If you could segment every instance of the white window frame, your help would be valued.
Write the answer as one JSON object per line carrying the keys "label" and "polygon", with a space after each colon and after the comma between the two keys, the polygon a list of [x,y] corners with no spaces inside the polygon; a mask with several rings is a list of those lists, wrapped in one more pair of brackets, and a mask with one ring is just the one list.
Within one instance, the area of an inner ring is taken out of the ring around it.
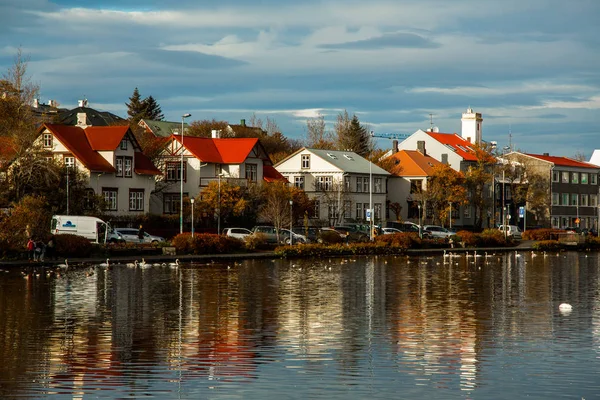
{"label": "white window frame", "polygon": [[301,157],[301,169],[310,169],[310,154],[302,154]]}
{"label": "white window frame", "polygon": [[580,183],[583,184],[589,184],[588,173],[586,173],[582,172],[581,175]]}
{"label": "white window frame", "polygon": [[559,205],[560,203],[560,194],[556,192],[553,192],[552,195],[552,205]]}
{"label": "white window frame", "polygon": [[45,133],[43,136],[43,147],[46,148],[52,148],[53,146],[53,135],[50,133]]}
{"label": "white window frame", "polygon": [[579,182],[579,173],[577,172],[572,172],[571,175],[571,183],[576,184],[580,183]]}
{"label": "white window frame", "polygon": [[246,179],[247,179],[252,182],[257,182],[258,178],[258,168],[257,164],[250,163],[246,163],[248,164],[245,164],[245,171]]}
{"label": "white window frame", "polygon": [[102,195],[104,199],[106,205],[106,209],[110,211],[117,211],[118,207],[118,188],[102,188]]}
{"label": "white window frame", "polygon": [[570,181],[569,182],[570,177],[570,173],[567,171],[562,171],[561,174],[561,183],[569,183]]}
{"label": "white window frame", "polygon": [[144,190],[142,189],[130,189],[129,192],[129,210],[132,211],[144,211]]}
{"label": "white window frame", "polygon": [[304,190],[304,185],[305,183],[304,176],[300,175],[302,176],[295,176],[294,180],[294,184],[296,188],[298,188],[302,190]]}

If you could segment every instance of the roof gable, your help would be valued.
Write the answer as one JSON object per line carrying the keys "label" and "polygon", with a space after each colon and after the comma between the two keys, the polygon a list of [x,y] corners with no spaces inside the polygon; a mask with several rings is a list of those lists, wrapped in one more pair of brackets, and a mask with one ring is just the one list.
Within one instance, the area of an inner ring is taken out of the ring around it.
{"label": "roof gable", "polygon": [[84,131],[92,149],[96,151],[114,151],[119,145],[129,129],[129,126],[89,126]]}
{"label": "roof gable", "polygon": [[[259,146],[260,148],[256,149],[256,155],[260,158],[270,161],[266,153],[260,144],[258,138],[220,138],[184,137],[183,142],[183,146],[197,158],[202,162],[232,164],[241,164],[250,156],[255,147]],[[181,143],[181,136],[177,135],[172,135],[173,140]]]}
{"label": "roof gable", "polygon": [[307,148],[303,149],[312,153],[344,172],[353,173],[370,173],[381,175],[390,175],[390,173],[380,167],[354,152],[347,151],[329,150]]}
{"label": "roof gable", "polygon": [[429,156],[423,154],[415,150],[401,150],[389,157],[396,160],[397,160],[399,168],[393,168],[398,171],[392,171],[395,176],[421,176],[425,177],[430,176],[434,167],[442,164],[441,162]]}
{"label": "roof gable", "polygon": [[[181,129],[181,122],[160,121],[145,119],[140,119],[139,125],[144,127],[153,134],[158,137],[168,137],[176,132],[179,132]],[[187,130],[189,127],[188,123],[184,123],[184,130]]]}

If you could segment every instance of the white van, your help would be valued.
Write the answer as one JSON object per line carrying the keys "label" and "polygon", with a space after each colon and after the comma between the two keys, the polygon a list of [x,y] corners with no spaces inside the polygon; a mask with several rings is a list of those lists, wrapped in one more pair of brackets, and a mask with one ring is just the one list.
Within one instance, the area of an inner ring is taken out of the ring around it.
{"label": "white van", "polygon": [[110,224],[96,217],[84,216],[62,215],[54,215],[52,218],[50,234],[72,234],[85,237],[95,243],[119,242],[123,241],[119,234],[114,232]]}
{"label": "white van", "polygon": [[500,224],[499,229],[502,233],[506,232],[506,236],[512,237],[516,239],[522,239],[522,232],[518,226],[512,225],[501,225]]}

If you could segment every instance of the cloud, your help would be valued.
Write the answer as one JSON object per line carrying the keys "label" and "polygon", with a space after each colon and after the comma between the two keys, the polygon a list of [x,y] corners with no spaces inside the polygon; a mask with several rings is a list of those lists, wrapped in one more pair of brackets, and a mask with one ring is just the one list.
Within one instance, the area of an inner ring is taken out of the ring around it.
{"label": "cloud", "polygon": [[440,45],[419,35],[408,33],[392,33],[367,39],[366,39],[343,43],[329,44],[323,44],[319,46],[326,49],[357,49],[361,50],[366,49],[403,48],[436,48]]}
{"label": "cloud", "polygon": [[145,61],[173,66],[173,65],[184,66],[187,68],[202,69],[227,68],[239,66],[246,64],[245,62],[220,56],[201,53],[199,52],[152,49],[139,52],[140,57]]}

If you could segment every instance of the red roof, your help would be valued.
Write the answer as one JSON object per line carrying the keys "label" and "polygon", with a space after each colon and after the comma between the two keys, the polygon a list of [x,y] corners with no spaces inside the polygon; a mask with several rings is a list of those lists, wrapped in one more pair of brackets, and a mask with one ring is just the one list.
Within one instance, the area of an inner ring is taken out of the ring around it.
{"label": "red roof", "polygon": [[152,162],[146,155],[141,152],[135,152],[134,165],[134,169],[135,173],[145,175],[158,175],[163,174]]}
{"label": "red roof", "polygon": [[[258,138],[222,138],[216,139],[212,138],[190,137],[184,137],[183,143],[186,149],[190,151],[196,158],[203,162],[229,164],[240,164],[245,161],[252,150],[258,142]],[[171,135],[176,140],[181,142],[181,136],[177,135]]]}
{"label": "red roof", "polygon": [[477,158],[470,142],[455,133],[452,134],[435,132],[425,132],[430,136],[439,142],[445,145],[450,147],[460,156],[465,160],[470,161],[477,161]]}
{"label": "red roof", "polygon": [[276,170],[273,166],[265,165],[263,167],[263,180],[267,182],[282,181],[288,182],[287,178],[286,178]]}
{"label": "red roof", "polygon": [[[400,150],[389,157],[399,162],[398,167],[391,171],[395,176],[421,176],[426,177],[430,175],[433,167],[442,164],[442,163],[432,157],[423,154],[416,150]],[[394,170],[400,170],[397,172]]]}
{"label": "red roof", "polygon": [[85,133],[92,149],[98,151],[111,151],[116,149],[129,129],[129,126],[90,126],[85,129]]}
{"label": "red roof", "polygon": [[112,173],[116,172],[115,168],[103,157],[92,148],[82,127],[53,124],[45,124],[40,127],[40,131],[46,128],[87,168],[91,171],[96,171]]}
{"label": "red roof", "polygon": [[554,156],[546,155],[533,154],[529,153],[523,153],[531,157],[537,158],[554,164],[558,166],[562,166],[582,168],[598,169],[599,167],[593,164],[587,162],[575,160],[567,157]]}

